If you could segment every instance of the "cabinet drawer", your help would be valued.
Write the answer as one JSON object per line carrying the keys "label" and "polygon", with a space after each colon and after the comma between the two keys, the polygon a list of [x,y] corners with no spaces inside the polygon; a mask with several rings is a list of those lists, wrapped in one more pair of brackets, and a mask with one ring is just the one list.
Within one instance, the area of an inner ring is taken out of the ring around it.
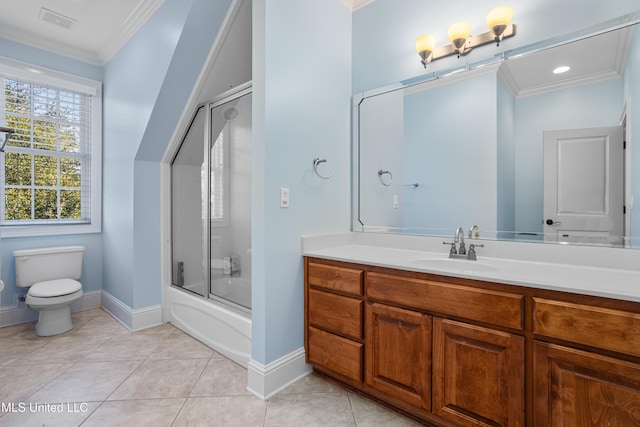
{"label": "cabinet drawer", "polygon": [[363,302],[362,300],[310,289],[308,296],[308,309],[309,323],[326,329],[358,339],[362,339],[362,324]]}
{"label": "cabinet drawer", "polygon": [[363,272],[359,270],[308,262],[308,283],[309,285],[359,296],[363,295],[363,287],[362,282]]}
{"label": "cabinet drawer", "polygon": [[640,314],[636,313],[592,306],[539,298],[534,298],[534,333],[577,343],[619,352],[635,356],[640,356]]}
{"label": "cabinet drawer", "polygon": [[308,362],[322,368],[328,369],[346,377],[362,383],[362,374],[363,344],[352,341],[309,326],[308,337]]}
{"label": "cabinet drawer", "polygon": [[510,293],[475,288],[421,279],[401,277],[379,273],[367,272],[365,280],[367,297],[374,299],[410,307],[463,318],[521,330],[523,329],[523,308],[524,296]]}

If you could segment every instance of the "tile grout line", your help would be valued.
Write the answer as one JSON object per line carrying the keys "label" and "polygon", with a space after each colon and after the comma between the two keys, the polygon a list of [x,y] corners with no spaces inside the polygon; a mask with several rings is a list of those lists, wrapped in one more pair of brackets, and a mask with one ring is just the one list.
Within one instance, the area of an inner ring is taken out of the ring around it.
{"label": "tile grout line", "polygon": [[[191,397],[193,390],[202,377],[211,359],[216,353],[214,350],[213,353],[208,357],[207,361],[199,375],[197,380],[193,384],[190,390],[188,396],[185,397],[183,402],[179,409],[176,413],[171,423],[172,427],[178,419],[184,408],[187,402]],[[171,335],[176,332],[174,331],[168,336],[172,336]]]}

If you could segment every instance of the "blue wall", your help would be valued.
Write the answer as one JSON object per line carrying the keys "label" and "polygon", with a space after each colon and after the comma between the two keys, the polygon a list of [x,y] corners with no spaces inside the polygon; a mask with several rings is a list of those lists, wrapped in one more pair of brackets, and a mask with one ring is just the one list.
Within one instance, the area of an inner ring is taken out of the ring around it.
{"label": "blue wall", "polygon": [[[351,12],[338,1],[316,0],[271,0],[267,2],[254,1],[253,44],[253,208],[252,248],[253,252],[252,337],[252,358],[261,364],[267,364],[303,346],[303,266],[301,254],[301,235],[349,230],[350,179]],[[316,157],[327,158],[327,167],[336,171],[330,180],[322,180],[313,174],[312,161]],[[280,187],[290,187],[290,208],[279,208]]]}
{"label": "blue wall", "polygon": [[516,210],[515,201],[516,194],[515,181],[516,177],[515,162],[515,124],[516,120],[515,113],[515,100],[500,78],[498,78],[497,83],[497,230],[506,231],[514,231]]}
{"label": "blue wall", "polygon": [[206,59],[227,13],[231,0],[196,0],[188,1],[168,0],[105,67],[105,89],[104,248],[104,289],[133,309],[161,304],[161,220],[160,163]]}
{"label": "blue wall", "polygon": [[496,213],[497,205],[496,182],[497,165],[496,128],[497,103],[496,92],[496,73],[487,74],[405,96],[405,148],[404,169],[406,174],[411,173],[411,179],[421,183],[415,190],[415,195],[404,205],[404,223],[406,227],[423,227],[427,225],[451,234],[457,227],[462,226],[466,229],[472,225],[467,223],[469,217],[473,216],[474,222],[482,230],[496,230]]}
{"label": "blue wall", "polygon": [[[104,77],[103,204],[104,290],[130,307],[134,307],[133,295],[135,282],[134,247],[134,203],[135,157],[148,123],[183,28],[192,1],[167,0],[163,5],[108,63],[105,67]],[[158,290],[149,295],[151,301],[157,303],[160,285],[158,280]],[[149,192],[158,192],[158,186],[151,186]]]}

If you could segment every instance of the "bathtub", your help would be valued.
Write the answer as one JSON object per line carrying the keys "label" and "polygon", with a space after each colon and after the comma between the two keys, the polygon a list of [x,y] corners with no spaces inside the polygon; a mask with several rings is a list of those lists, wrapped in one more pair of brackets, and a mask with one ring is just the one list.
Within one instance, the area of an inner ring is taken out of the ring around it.
{"label": "bathtub", "polygon": [[[169,285],[166,296],[167,300],[168,321],[175,326],[219,352],[242,366],[247,367],[251,353],[251,320],[250,315],[226,306],[211,299],[202,297]],[[232,278],[238,283],[220,282],[214,281],[212,285],[215,289],[217,284],[220,291],[225,291],[235,297],[249,298],[250,304],[250,283],[244,283],[239,279]]]}
{"label": "bathtub", "polygon": [[225,277],[212,280],[211,290],[214,295],[246,308],[251,307],[251,281],[245,279],[233,277]]}

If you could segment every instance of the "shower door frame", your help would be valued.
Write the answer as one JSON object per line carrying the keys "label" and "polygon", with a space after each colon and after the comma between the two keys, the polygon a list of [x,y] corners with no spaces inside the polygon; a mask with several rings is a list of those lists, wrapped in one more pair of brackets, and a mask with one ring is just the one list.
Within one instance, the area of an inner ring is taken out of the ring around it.
{"label": "shower door frame", "polygon": [[206,271],[204,276],[208,287],[206,292],[209,299],[241,312],[247,315],[251,316],[251,308],[242,305],[212,293],[211,288],[211,241],[212,237],[211,232],[211,180],[210,176],[211,172],[211,154],[213,146],[212,129],[212,111],[219,106],[248,95],[252,95],[252,81],[242,85],[215,98],[211,102],[206,105],[208,109],[205,121],[205,131],[206,147],[205,160],[206,170],[209,172],[206,185],[206,192],[208,196],[206,203],[206,218],[205,231],[208,238],[202,242],[207,246],[205,249],[208,262],[205,267]]}
{"label": "shower door frame", "polygon": [[[173,249],[171,253],[171,286],[180,289],[184,292],[214,301],[240,313],[251,316],[251,309],[211,293],[211,211],[211,151],[213,146],[212,135],[212,120],[211,113],[214,108],[252,93],[252,82],[249,81],[215,97],[210,101],[199,105],[195,110],[192,122],[200,108],[206,108],[203,148],[204,152],[203,162],[204,168],[208,171],[206,181],[201,187],[207,194],[206,199],[201,197],[201,209],[204,214],[202,228],[203,232],[206,237],[202,239],[202,252],[207,262],[203,262],[203,279],[206,285],[202,295],[184,288],[173,283],[175,264],[173,258]],[[174,162],[180,150],[179,146],[170,164]],[[173,247],[173,221],[171,227],[172,243]],[[173,211],[173,200],[171,200],[171,208]]]}

